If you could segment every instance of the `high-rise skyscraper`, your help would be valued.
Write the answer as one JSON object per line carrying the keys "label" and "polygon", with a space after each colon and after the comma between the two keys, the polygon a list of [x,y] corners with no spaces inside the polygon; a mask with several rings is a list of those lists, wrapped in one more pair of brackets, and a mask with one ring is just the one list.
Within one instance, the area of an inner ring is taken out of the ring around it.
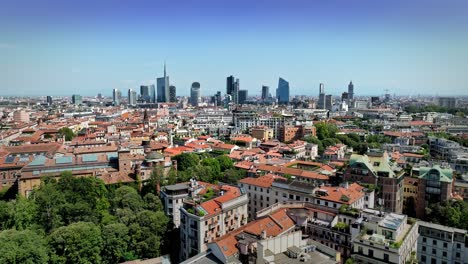
{"label": "high-rise skyscraper", "polygon": [[150,91],[150,90],[149,86],[145,85],[141,85],[140,88],[140,98],[143,102],[147,103],[151,102]]}
{"label": "high-rise skyscraper", "polygon": [[132,89],[128,89],[128,105],[135,106],[136,104],[136,100],[137,92]]}
{"label": "high-rise skyscraper", "polygon": [[343,92],[341,98],[342,101],[347,101],[349,98],[349,94],[347,92]]}
{"label": "high-rise skyscraper", "polygon": [[325,97],[324,84],[322,83],[320,83],[319,88],[319,96],[317,104],[317,108],[320,109],[325,109]]}
{"label": "high-rise skyscraper", "polygon": [[115,106],[119,106],[121,102],[121,91],[118,89],[113,89],[113,105]]}
{"label": "high-rise skyscraper", "polygon": [[237,78],[234,84],[234,89],[233,89],[231,94],[232,96],[232,100],[234,104],[239,104],[239,98],[240,82],[238,78]]}
{"label": "high-rise skyscraper", "polygon": [[248,90],[239,90],[238,95],[238,103],[240,104],[244,104],[247,100],[248,94]]}
{"label": "high-rise skyscraper", "polygon": [[170,97],[169,84],[169,76],[166,75],[166,65],[164,62],[164,76],[160,78],[157,78],[157,102],[169,102]]}
{"label": "high-rise skyscraper", "polygon": [[176,87],[172,85],[170,85],[169,88],[169,101],[172,102],[177,102],[176,91]]}
{"label": "high-rise skyscraper", "polygon": [[149,90],[149,94],[150,98],[149,102],[154,103],[156,103],[156,89],[154,84],[152,84],[148,86]]}
{"label": "high-rise skyscraper", "polygon": [[81,105],[82,103],[82,96],[80,95],[75,94],[73,95],[72,96],[72,103],[75,105]]}
{"label": "high-rise skyscraper", "polygon": [[231,95],[232,95],[233,89],[234,91],[235,84],[235,80],[234,76],[230,75],[232,76],[227,77],[226,92],[226,94]]}
{"label": "high-rise skyscraper", "polygon": [[269,87],[267,86],[262,86],[262,93],[261,98],[262,100],[266,100],[269,96]]}
{"label": "high-rise skyscraper", "polygon": [[280,77],[279,79],[278,86],[276,93],[276,95],[279,104],[288,104],[289,102],[289,97],[290,93],[289,82]]}
{"label": "high-rise skyscraper", "polygon": [[222,91],[218,91],[214,97],[215,97],[215,105],[217,106],[221,106],[222,103],[221,92]]}
{"label": "high-rise skyscraper", "polygon": [[354,86],[351,80],[348,86],[348,96],[350,100],[353,100],[354,98]]}
{"label": "high-rise skyscraper", "polygon": [[333,101],[332,100],[332,95],[326,95],[325,98],[325,109],[330,110],[332,110]]}
{"label": "high-rise skyscraper", "polygon": [[51,96],[47,96],[46,99],[46,101],[48,105],[52,105],[53,101]]}
{"label": "high-rise skyscraper", "polygon": [[200,83],[198,82],[193,82],[191,88],[191,93],[190,102],[192,106],[198,106],[199,103],[201,99],[200,92]]}

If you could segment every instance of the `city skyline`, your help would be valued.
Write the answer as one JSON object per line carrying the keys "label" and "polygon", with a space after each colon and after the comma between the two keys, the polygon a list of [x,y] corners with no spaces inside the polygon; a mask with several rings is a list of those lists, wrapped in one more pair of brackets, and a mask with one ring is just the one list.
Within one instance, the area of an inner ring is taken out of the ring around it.
{"label": "city skyline", "polygon": [[364,0],[348,3],[337,1],[316,2],[304,1],[285,2],[281,1],[238,1],[229,6],[213,1],[199,1],[195,4],[188,1],[140,1],[136,3],[116,3],[107,1],[70,3],[48,0],[39,4],[31,1],[26,11],[21,1],[0,4],[0,29],[4,32],[0,41],[0,90],[2,95],[69,95],[75,93],[92,96],[98,93],[109,95],[113,89],[126,90],[130,88],[137,90],[140,85],[155,84],[155,79],[163,75],[162,64],[167,60],[172,85],[178,86],[178,94],[188,96],[192,82],[200,82],[203,87],[202,96],[209,96],[225,89],[225,76],[233,75],[242,80],[240,89],[248,90],[251,95],[260,94],[262,85],[276,89],[277,79],[282,76],[290,82],[291,95],[316,95],[318,83],[325,83],[328,93],[338,96],[345,91],[350,80],[355,82],[357,95],[383,95],[387,88],[391,94],[466,95],[468,79],[465,72],[468,67],[468,32],[467,1],[380,1],[376,3]]}

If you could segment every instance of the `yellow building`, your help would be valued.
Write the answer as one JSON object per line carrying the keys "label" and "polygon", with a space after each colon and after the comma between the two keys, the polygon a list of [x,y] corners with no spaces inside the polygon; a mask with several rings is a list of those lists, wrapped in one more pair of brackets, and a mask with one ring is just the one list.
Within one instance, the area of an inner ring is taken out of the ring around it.
{"label": "yellow building", "polygon": [[259,140],[266,141],[271,140],[273,137],[273,129],[270,128],[265,126],[263,126],[259,127],[251,128],[251,136]]}
{"label": "yellow building", "polygon": [[[418,186],[419,178],[405,177],[404,181],[403,196],[403,204],[404,212],[406,209],[406,213],[409,210],[416,210],[418,191]],[[414,203],[408,200],[414,199]],[[409,208],[409,207],[413,207],[414,208]]]}

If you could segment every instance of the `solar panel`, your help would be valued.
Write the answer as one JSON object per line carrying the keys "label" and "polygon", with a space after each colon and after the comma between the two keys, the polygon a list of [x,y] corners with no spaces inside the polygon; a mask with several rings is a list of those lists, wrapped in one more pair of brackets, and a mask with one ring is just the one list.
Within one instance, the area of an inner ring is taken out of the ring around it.
{"label": "solar panel", "polygon": [[37,166],[44,165],[46,160],[47,159],[43,156],[38,156],[28,165],[31,166]]}
{"label": "solar panel", "polygon": [[96,162],[98,159],[96,154],[84,154],[82,157],[83,162]]}
{"label": "solar panel", "polygon": [[62,156],[64,157],[59,157],[55,159],[57,165],[58,164],[64,164],[71,163],[72,161],[72,157],[70,156]]}
{"label": "solar panel", "polygon": [[15,157],[13,156],[8,156],[5,158],[5,162],[3,163],[13,163],[15,159]]}

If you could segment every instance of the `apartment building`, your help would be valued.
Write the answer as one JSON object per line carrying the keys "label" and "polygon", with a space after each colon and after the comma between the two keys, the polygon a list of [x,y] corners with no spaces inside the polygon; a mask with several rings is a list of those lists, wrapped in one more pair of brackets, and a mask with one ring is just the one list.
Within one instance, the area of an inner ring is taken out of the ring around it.
{"label": "apartment building", "polygon": [[268,141],[272,139],[273,139],[274,133],[273,134],[273,129],[270,128],[265,126],[257,126],[259,127],[254,127],[250,129],[250,133],[252,137],[262,141]]}
{"label": "apartment building", "polygon": [[380,201],[379,205],[383,207],[384,211],[389,212],[402,213],[403,205],[404,170],[396,166],[396,164],[390,162],[387,153],[369,153],[365,155],[352,154],[350,158],[349,165],[344,174],[345,181],[372,184],[378,186],[380,190],[378,197]]}
{"label": "apartment building", "polygon": [[176,229],[180,226],[180,208],[182,208],[184,199],[189,196],[191,187],[190,183],[178,183],[180,184],[168,185],[164,186],[161,190],[160,195],[163,203],[165,214],[171,218]]}
{"label": "apartment building", "polygon": [[352,257],[358,263],[386,264],[388,263],[399,264],[403,264],[412,257],[415,253],[418,236],[418,225],[416,219],[410,219],[405,215],[391,213],[387,214],[380,211],[369,209],[365,209],[361,211],[361,217],[352,225],[351,232],[358,235],[353,235],[353,248]]}
{"label": "apartment building", "polygon": [[239,186],[243,188],[249,197],[248,210],[249,219],[255,219],[258,211],[277,203],[296,201],[309,202],[317,205],[336,213],[338,212],[341,206],[345,205],[349,207],[358,209],[367,208],[372,208],[374,203],[374,191],[370,191],[359,185],[355,184],[332,187],[330,186],[322,186],[318,187],[306,182],[292,181],[280,176],[272,174],[267,174],[256,178],[250,177],[239,180]]}
{"label": "apartment building", "polygon": [[429,137],[429,142],[430,152],[432,156],[446,160],[450,165],[453,169],[460,173],[468,172],[468,148],[462,146],[456,142],[443,138]]}
{"label": "apartment building", "polygon": [[259,212],[258,218],[208,244],[208,250],[181,263],[281,263],[316,263],[329,264],[340,263],[343,258],[339,251],[335,250],[332,245],[328,246],[315,240],[311,236],[313,232],[318,232],[315,228],[320,227],[327,229],[327,225],[336,225],[336,214],[328,213],[315,209],[313,204],[300,202],[293,202],[274,205]]}
{"label": "apartment building", "polygon": [[412,173],[413,177],[417,177],[418,181],[417,186],[416,211],[416,217],[421,218],[425,217],[425,209],[432,203],[444,202],[452,199],[453,187],[454,171],[449,167],[442,167],[439,165],[434,165],[430,167],[429,166],[413,167]]}
{"label": "apartment building", "polygon": [[180,219],[181,259],[184,260],[207,250],[207,244],[224,235],[246,224],[247,224],[247,209],[248,197],[242,188],[228,185],[215,186],[211,185],[200,184],[193,179],[190,184],[190,192],[189,196],[183,200],[183,205],[180,209]]}
{"label": "apartment building", "polygon": [[418,263],[425,264],[423,263],[434,264],[463,264],[468,263],[468,240],[467,231],[465,230],[449,227],[437,224],[420,221],[419,223],[419,235],[417,249],[417,257]]}

